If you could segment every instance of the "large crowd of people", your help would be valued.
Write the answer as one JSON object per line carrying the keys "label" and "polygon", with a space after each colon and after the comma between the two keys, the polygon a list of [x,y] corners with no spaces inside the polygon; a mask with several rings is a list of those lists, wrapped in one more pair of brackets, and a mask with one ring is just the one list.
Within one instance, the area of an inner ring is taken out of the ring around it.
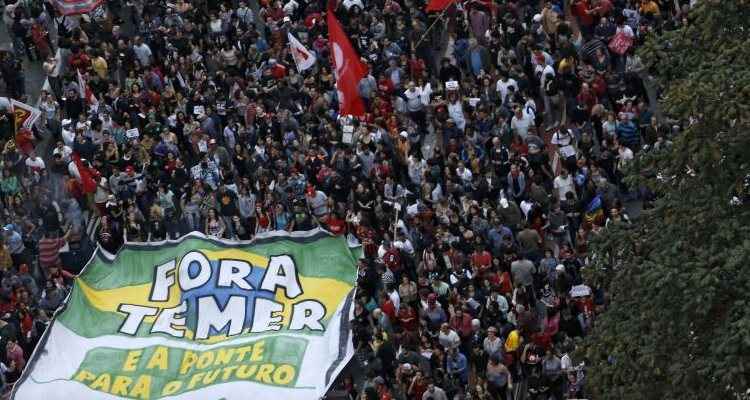
{"label": "large crowd of people", "polygon": [[[7,388],[17,379],[51,317],[63,301],[92,244],[114,253],[128,241],[157,242],[193,231],[228,240],[249,240],[262,231],[324,229],[360,242],[365,254],[359,265],[353,335],[358,367],[343,377],[333,392],[356,399],[557,399],[585,397],[585,362],[572,354],[607,303],[607,294],[583,277],[592,238],[613,224],[631,224],[626,204],[649,205],[651,194],[623,182],[624,170],[641,151],[656,151],[670,145],[676,129],[659,119],[648,72],[635,51],[647,36],[685,24],[691,1],[621,0],[478,0],[445,2],[445,11],[426,13],[423,0],[342,0],[334,11],[370,72],[357,86],[367,113],[358,118],[340,114],[326,23],[327,3],[292,0],[107,1],[86,15],[61,15],[52,1],[5,0],[3,21],[13,45],[0,51],[4,95],[38,106],[43,116],[32,130],[16,127],[9,106],[0,111],[2,240],[0,254],[0,367]],[[37,103],[26,94],[24,65],[40,64],[48,82]],[[289,32],[317,56],[314,67],[299,72],[287,45]]]}

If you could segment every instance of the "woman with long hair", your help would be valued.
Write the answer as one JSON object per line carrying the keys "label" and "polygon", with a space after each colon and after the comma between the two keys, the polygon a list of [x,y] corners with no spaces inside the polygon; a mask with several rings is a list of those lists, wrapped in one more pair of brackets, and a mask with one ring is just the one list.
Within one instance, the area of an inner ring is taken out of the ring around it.
{"label": "woman with long hair", "polygon": [[226,228],[222,220],[217,215],[216,210],[212,208],[208,210],[204,228],[204,233],[209,236],[217,238],[222,238],[226,229]]}

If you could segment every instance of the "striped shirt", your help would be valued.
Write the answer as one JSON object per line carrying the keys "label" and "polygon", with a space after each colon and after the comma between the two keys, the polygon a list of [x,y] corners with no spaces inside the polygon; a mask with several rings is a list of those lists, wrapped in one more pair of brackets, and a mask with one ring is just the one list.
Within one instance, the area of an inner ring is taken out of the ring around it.
{"label": "striped shirt", "polygon": [[39,257],[39,263],[43,268],[47,268],[58,265],[61,263],[59,255],[59,251],[65,244],[65,240],[62,238],[51,238],[45,237],[39,241],[38,245]]}

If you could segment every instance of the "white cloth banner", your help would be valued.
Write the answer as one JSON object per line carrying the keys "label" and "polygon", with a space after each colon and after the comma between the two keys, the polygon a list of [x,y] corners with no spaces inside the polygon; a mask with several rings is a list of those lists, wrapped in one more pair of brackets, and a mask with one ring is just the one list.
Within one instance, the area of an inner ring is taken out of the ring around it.
{"label": "white cloth banner", "polygon": [[310,68],[315,64],[317,59],[315,55],[306,48],[290,33],[288,33],[289,44],[292,55],[299,72],[306,70]]}

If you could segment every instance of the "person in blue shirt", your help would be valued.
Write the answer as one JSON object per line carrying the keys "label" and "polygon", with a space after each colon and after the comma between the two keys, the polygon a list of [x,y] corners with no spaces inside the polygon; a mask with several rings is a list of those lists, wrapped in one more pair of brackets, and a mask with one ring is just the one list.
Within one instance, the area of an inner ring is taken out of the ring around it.
{"label": "person in blue shirt", "polygon": [[26,249],[21,235],[18,231],[16,226],[12,224],[6,224],[2,230],[2,236],[4,241],[13,260],[14,265],[28,264],[29,262],[26,256]]}
{"label": "person in blue shirt", "polygon": [[461,385],[465,386],[468,382],[469,375],[469,371],[467,359],[458,349],[453,349],[449,351],[449,355],[447,363],[447,372],[454,377],[461,381]]}

